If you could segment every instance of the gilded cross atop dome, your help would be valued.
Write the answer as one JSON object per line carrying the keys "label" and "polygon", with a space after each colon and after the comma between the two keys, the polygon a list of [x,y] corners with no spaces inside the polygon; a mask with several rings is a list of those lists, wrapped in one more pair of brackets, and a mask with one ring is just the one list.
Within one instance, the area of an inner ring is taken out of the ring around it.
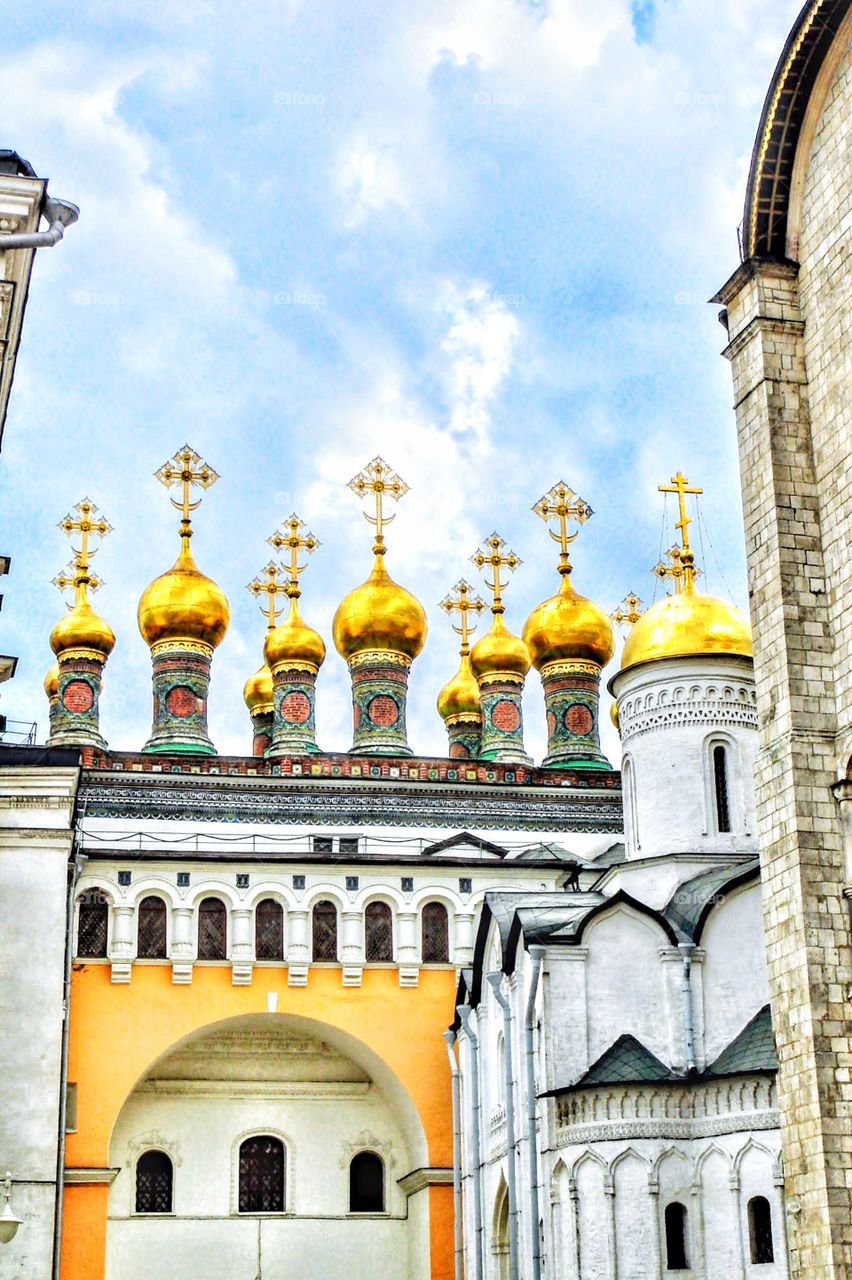
{"label": "gilded cross atop dome", "polygon": [[395,520],[395,515],[386,515],[383,506],[384,498],[389,497],[397,501],[409,491],[409,485],[378,455],[348,483],[348,487],[362,500],[372,494],[375,505],[375,515],[370,515],[367,511],[363,512],[365,519],[375,527],[375,541],[372,552],[377,555],[384,555],[385,549],[383,527]]}
{"label": "gilded cross atop dome", "polygon": [[504,567],[513,572],[522,564],[522,560],[511,550],[504,551],[507,545],[504,539],[495,532],[487,538],[483,544],[471,558],[472,563],[483,572],[490,567],[491,577],[485,581],[492,594],[493,600],[491,608],[494,615],[502,614],[505,610],[502,599],[502,592],[509,583],[501,580],[500,570]]}
{"label": "gilded cross atop dome", "polygon": [[221,477],[186,443],[172,458],[165,463],[153,474],[168,490],[174,486],[180,486],[182,490],[181,499],[171,498],[172,505],[182,513],[180,535],[184,546],[188,547],[188,539],[192,536],[191,521],[191,513],[199,507],[202,499],[190,502],[190,491],[195,486],[207,489]]}
{"label": "gilded cross atop dome", "polygon": [[554,485],[531,509],[546,523],[557,519],[559,527],[558,532],[548,530],[552,539],[560,544],[560,560],[558,568],[561,574],[569,574],[572,569],[567,548],[577,538],[579,530],[569,535],[568,530],[569,520],[582,525],[594,514],[590,506],[562,481]]}
{"label": "gilded cross atop dome", "polygon": [[[291,598],[300,597],[299,576],[307,566],[307,562],[299,564],[299,555],[303,551],[310,555],[321,545],[318,539],[307,529],[305,524],[294,512],[281,528],[268,538],[267,542],[280,554],[286,550],[289,554],[288,582],[280,589]],[[275,567],[270,564],[265,572]]]}
{"label": "gilded cross atop dome", "polygon": [[699,495],[704,493],[702,488],[690,486],[688,479],[680,471],[671,478],[671,484],[657,486],[660,493],[673,493],[677,495],[679,511],[679,518],[674,525],[681,533],[682,545],[673,547],[667,554],[671,562],[668,566],[663,560],[652,570],[662,581],[669,577],[674,583],[676,593],[683,591],[692,592],[698,571],[695,567],[694,556],[689,540],[688,527],[692,520],[687,514],[686,495]]}
{"label": "gilded cross atop dome", "polygon": [[476,623],[469,618],[471,613],[478,615],[485,609],[485,602],[477,595],[471,594],[475,589],[462,578],[440,603],[440,607],[452,618],[454,613],[459,613],[460,625],[452,623],[454,631],[461,636],[460,654],[465,657],[470,650],[469,639],[471,634],[476,628]]}
{"label": "gilded cross atop dome", "polygon": [[279,566],[271,561],[253,581],[248,584],[246,589],[257,598],[264,596],[265,600],[260,603],[260,610],[267,620],[268,630],[273,630],[277,624],[277,620],[283,610],[276,607],[276,601],[278,597],[290,594],[288,590],[290,583],[282,581],[279,575],[281,571]]}
{"label": "gilded cross atop dome", "polygon": [[[73,558],[65,570],[53,579],[53,584],[61,591],[73,588],[76,602],[85,601],[88,591],[97,591],[103,584],[102,580],[90,570],[90,561],[98,549],[89,544],[92,537],[103,538],[112,531],[108,522],[100,513],[96,505],[89,498],[83,498],[73,509],[77,516],[70,513],[57,525],[72,541]],[[75,535],[79,535],[79,546],[74,546]]]}
{"label": "gilded cross atop dome", "polygon": [[632,625],[638,621],[644,611],[640,606],[644,603],[632,590],[610,615],[613,621],[620,625]]}

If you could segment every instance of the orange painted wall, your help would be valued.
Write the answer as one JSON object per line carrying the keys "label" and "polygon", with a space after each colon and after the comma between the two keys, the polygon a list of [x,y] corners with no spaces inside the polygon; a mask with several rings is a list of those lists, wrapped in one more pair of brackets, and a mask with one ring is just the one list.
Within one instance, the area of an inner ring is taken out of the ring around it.
{"label": "orange painted wall", "polygon": [[[267,994],[278,993],[278,1013],[309,1017],[349,1033],[372,1049],[398,1077],[420,1114],[432,1166],[452,1166],[452,1124],[449,1070],[442,1035],[453,1015],[456,980],[454,970],[423,970],[418,988],[400,988],[397,969],[364,969],[362,987],[343,988],[340,969],[311,969],[307,988],[288,987],[286,968],[256,968],[250,986],[233,986],[230,965],[196,966],[190,986],[173,985],[170,965],[134,965],[130,985],[112,984],[108,964],[77,965],[72,975],[69,1080],[77,1082],[78,1130],[67,1138],[67,1167],[108,1166],[111,1132],[126,1098],[154,1061],[191,1033],[227,1018],[268,1012]],[[103,1280],[107,1187],[74,1185],[66,1190],[62,1280]],[[430,1188],[430,1233],[433,1280],[447,1280],[453,1265],[452,1189],[447,1187]]]}

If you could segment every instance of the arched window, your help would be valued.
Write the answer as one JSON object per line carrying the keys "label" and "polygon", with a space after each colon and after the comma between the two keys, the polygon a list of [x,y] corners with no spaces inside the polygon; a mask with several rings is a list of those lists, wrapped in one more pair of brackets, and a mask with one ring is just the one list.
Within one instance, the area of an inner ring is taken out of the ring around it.
{"label": "arched window", "polygon": [[140,902],[138,910],[137,937],[137,956],[143,959],[165,959],[167,954],[167,915],[165,902],[159,896],[147,896]]}
{"label": "arched window", "polygon": [[88,958],[105,958],[107,954],[108,930],[108,905],[99,891],[95,890],[82,895],[79,904],[77,951],[78,956]]}
{"label": "arched window", "polygon": [[227,934],[226,908],[224,902],[217,898],[204,898],[199,906],[198,919],[198,959],[203,960],[226,960]]}
{"label": "arched window", "polygon": [[384,1213],[384,1169],[382,1159],[373,1152],[361,1152],[354,1156],[350,1164],[349,1177],[349,1211],[353,1213]]}
{"label": "arched window", "polygon": [[505,1104],[505,1040],[503,1031],[500,1031],[497,1036],[496,1047],[496,1055],[494,1064],[496,1093],[498,1106],[502,1108]]}
{"label": "arched window", "polygon": [[687,1212],[685,1206],[678,1202],[672,1202],[666,1206],[664,1215],[666,1248],[666,1265],[668,1270],[686,1270],[689,1266],[687,1252],[686,1234],[687,1224]]}
{"label": "arched window", "polygon": [[284,955],[283,908],[275,899],[263,899],[256,907],[255,919],[256,960],[281,961]]}
{"label": "arched window", "polygon": [[750,1246],[750,1259],[752,1264],[766,1264],[774,1262],[774,1247],[772,1227],[771,1207],[767,1197],[755,1196],[749,1200],[747,1208]]}
{"label": "arched window", "polygon": [[388,962],[393,961],[393,933],[391,908],[384,902],[372,902],[367,907],[365,913],[365,949],[367,963]]}
{"label": "arched window", "polygon": [[338,958],[337,933],[337,910],[333,901],[321,900],[314,905],[312,915],[312,953],[314,961],[336,962]]}
{"label": "arched window", "polygon": [[264,1135],[248,1138],[241,1144],[239,1152],[239,1209],[240,1213],[283,1212],[285,1204],[285,1158],[284,1145],[278,1138]]}
{"label": "arched window", "polygon": [[449,930],[447,909],[439,902],[429,902],[424,905],[421,916],[422,963],[449,963]]}
{"label": "arched window", "polygon": [[715,744],[712,749],[713,781],[717,829],[719,833],[729,833],[731,829],[730,807],[729,800],[728,756],[727,748],[721,744]]}
{"label": "arched window", "polygon": [[136,1213],[172,1213],[173,1177],[172,1161],[167,1154],[159,1150],[149,1150],[139,1157],[136,1167],[136,1180],[135,1209]]}
{"label": "arched window", "polygon": [[638,817],[635,780],[633,762],[630,757],[624,757],[622,764],[622,784],[625,814],[625,832],[629,848],[637,851],[640,847]]}

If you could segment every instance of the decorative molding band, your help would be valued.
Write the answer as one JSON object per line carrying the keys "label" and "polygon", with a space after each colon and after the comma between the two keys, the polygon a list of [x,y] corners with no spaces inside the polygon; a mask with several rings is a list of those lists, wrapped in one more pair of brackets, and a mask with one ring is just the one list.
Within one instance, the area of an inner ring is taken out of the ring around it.
{"label": "decorative molding band", "polygon": [[135,1092],[141,1094],[219,1099],[225,1097],[231,1099],[282,1098],[302,1100],[341,1100],[367,1096],[371,1087],[370,1081],[297,1081],[229,1080],[218,1081],[177,1079],[156,1079],[145,1081],[137,1086]]}
{"label": "decorative molding band", "polygon": [[714,1117],[697,1120],[653,1119],[648,1118],[593,1124],[567,1126],[558,1131],[556,1145],[561,1148],[581,1143],[618,1139],[649,1138],[672,1139],[693,1139],[722,1136],[731,1133],[771,1130],[780,1130],[780,1115],[775,1110]]}
{"label": "decorative molding band", "polygon": [[102,1184],[111,1185],[121,1170],[120,1167],[113,1168],[107,1167],[64,1167],[64,1185],[83,1185]]}
{"label": "decorative molding band", "polygon": [[667,729],[681,725],[699,725],[716,728],[728,728],[745,727],[756,731],[758,727],[756,707],[750,703],[721,701],[712,703],[668,704],[662,708],[625,715],[623,709],[618,709],[622,740],[640,736],[649,732]]}
{"label": "decorative molding band", "polygon": [[451,1185],[453,1181],[453,1168],[439,1167],[422,1167],[408,1173],[398,1180],[398,1184],[407,1197],[411,1196],[429,1187],[439,1185]]}

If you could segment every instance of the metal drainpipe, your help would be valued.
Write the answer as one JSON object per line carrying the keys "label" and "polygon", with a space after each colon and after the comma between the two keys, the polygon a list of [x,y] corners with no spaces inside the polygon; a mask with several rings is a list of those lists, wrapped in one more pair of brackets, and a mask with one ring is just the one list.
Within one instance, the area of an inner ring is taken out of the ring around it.
{"label": "metal drainpipe", "polygon": [[473,1152],[474,1209],[475,1259],[475,1280],[483,1280],[484,1270],[484,1247],[482,1209],[480,1117],[478,1050],[479,1044],[477,1036],[470,1026],[471,1008],[463,1005],[458,1007],[457,1011],[461,1020],[464,1033],[469,1041],[471,1049],[471,1136]]}
{"label": "metal drainpipe", "polygon": [[684,942],[677,944],[683,961],[682,981],[684,1037],[686,1060],[686,1070],[688,1075],[694,1074],[696,1070],[694,1020],[694,1016],[691,977],[692,956],[694,949],[694,944],[690,942]]}
{"label": "metal drainpipe", "polygon": [[518,1231],[516,1173],[516,1145],[514,1103],[514,1083],[512,1061],[512,1026],[511,1007],[501,989],[502,973],[487,974],[487,979],[503,1012],[504,1048],[504,1064],[507,1147],[507,1177],[509,1220],[509,1260],[510,1280],[518,1280]]}
{"label": "metal drainpipe", "polygon": [[52,1266],[52,1280],[59,1280],[60,1275],[64,1198],[64,1176],[66,1141],[68,1069],[70,1026],[70,993],[73,952],[73,935],[74,907],[76,887],[83,867],[88,860],[86,856],[77,852],[75,836],[74,860],[70,867],[66,911],[66,933],[65,944],[61,1050],[55,1209]]}
{"label": "metal drainpipe", "polygon": [[537,1106],[534,1047],[535,1004],[542,959],[546,949],[540,945],[530,945],[529,952],[532,964],[532,971],[525,1016],[527,1111],[530,1181],[531,1241],[532,1280],[541,1280],[541,1245],[540,1241],[537,1133]]}
{"label": "metal drainpipe", "polygon": [[461,1151],[459,1067],[453,1050],[456,1039],[456,1035],[451,1029],[442,1034],[446,1045],[451,1074],[453,1141],[453,1187],[454,1209],[454,1280],[462,1280],[462,1214],[460,1169],[461,1165]]}
{"label": "metal drainpipe", "polygon": [[42,247],[52,247],[62,239],[66,228],[76,222],[79,216],[79,208],[70,202],[46,197],[42,213],[50,225],[48,231],[42,232],[0,234],[0,254],[6,250],[25,249],[36,249]]}

